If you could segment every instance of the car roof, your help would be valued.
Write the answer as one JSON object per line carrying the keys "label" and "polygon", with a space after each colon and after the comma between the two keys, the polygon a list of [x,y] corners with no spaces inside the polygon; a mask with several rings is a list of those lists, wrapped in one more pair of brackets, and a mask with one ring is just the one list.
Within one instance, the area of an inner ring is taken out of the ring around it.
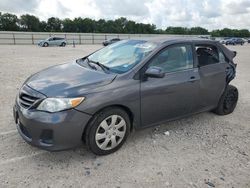
{"label": "car roof", "polygon": [[219,47],[224,53],[227,57],[227,58],[231,60],[232,59],[235,57],[235,52],[228,49],[223,45],[217,41],[209,39],[205,39],[196,37],[159,37],[152,37],[144,38],[140,37],[136,39],[134,38],[131,40],[138,40],[152,42],[156,43],[160,46],[170,45],[178,43],[192,42],[197,43],[208,45],[215,45]]}
{"label": "car roof", "polygon": [[189,42],[200,42],[211,43],[211,42],[214,43],[218,42],[213,40],[201,38],[195,37],[150,37],[144,38],[146,37],[141,37],[139,38],[135,38],[138,40],[142,40],[150,42],[152,42],[160,44],[172,43]]}

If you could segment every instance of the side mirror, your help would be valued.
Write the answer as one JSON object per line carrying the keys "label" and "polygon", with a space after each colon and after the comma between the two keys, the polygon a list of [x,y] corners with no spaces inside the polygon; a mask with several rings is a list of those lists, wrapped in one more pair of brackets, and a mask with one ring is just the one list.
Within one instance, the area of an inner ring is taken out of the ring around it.
{"label": "side mirror", "polygon": [[145,75],[147,77],[158,78],[162,78],[166,75],[165,74],[162,68],[160,67],[153,66],[151,67],[150,67],[146,70]]}

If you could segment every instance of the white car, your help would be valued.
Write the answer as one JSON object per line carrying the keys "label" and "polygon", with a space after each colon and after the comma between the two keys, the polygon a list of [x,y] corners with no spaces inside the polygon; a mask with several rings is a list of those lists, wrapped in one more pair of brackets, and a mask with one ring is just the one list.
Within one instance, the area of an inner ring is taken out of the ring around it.
{"label": "white car", "polygon": [[65,38],[57,37],[51,37],[44,40],[40,41],[39,40],[38,46],[46,47],[51,46],[64,46],[62,47],[66,46],[67,43]]}

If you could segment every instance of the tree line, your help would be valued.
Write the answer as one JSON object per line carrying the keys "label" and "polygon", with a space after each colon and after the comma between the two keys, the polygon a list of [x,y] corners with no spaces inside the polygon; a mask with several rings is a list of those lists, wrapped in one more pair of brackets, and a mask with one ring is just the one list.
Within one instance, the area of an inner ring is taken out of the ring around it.
{"label": "tree line", "polygon": [[103,19],[95,20],[88,18],[82,18],[80,17],[72,19],[67,18],[65,19],[61,19],[54,17],[49,18],[45,21],[41,21],[38,17],[28,14],[22,15],[19,17],[13,14],[0,12],[0,31],[21,31],[44,32],[68,32],[91,33],[117,33],[140,34],[170,34],[193,35],[210,35],[213,37],[250,37],[250,32],[246,29],[241,29],[241,30],[225,28],[221,30],[214,30],[210,32],[206,29],[201,27],[194,27],[190,28],[182,27],[174,27],[170,26],[165,29],[157,29],[155,25],[153,24],[136,23],[135,21],[129,20],[123,17],[113,20],[105,20]]}

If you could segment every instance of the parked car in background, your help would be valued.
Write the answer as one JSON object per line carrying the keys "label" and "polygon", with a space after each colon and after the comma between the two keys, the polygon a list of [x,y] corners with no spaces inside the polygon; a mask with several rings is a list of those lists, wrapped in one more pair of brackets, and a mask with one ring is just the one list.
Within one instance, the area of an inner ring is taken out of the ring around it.
{"label": "parked car in background", "polygon": [[248,44],[248,38],[242,38],[246,44],[247,42]]}
{"label": "parked car in background", "polygon": [[198,38],[205,39],[209,39],[211,37],[207,36],[198,36]]}
{"label": "parked car in background", "polygon": [[232,38],[230,37],[226,37],[222,40],[220,40],[221,45],[222,44],[226,44],[226,41]]}
{"label": "parked car in background", "polygon": [[185,38],[184,39],[153,38],[146,40],[124,40],[103,48],[91,54],[70,63],[58,65],[48,68],[29,77],[19,90],[13,110],[14,117],[18,131],[24,140],[32,145],[48,150],[61,150],[75,147],[85,142],[88,148],[94,153],[100,155],[110,154],[121,147],[132,130],[153,126],[201,112],[212,111],[220,115],[226,115],[232,113],[236,106],[238,98],[238,89],[228,83],[235,78],[236,66],[233,59],[237,54],[218,42],[210,40]]}
{"label": "parked car in background", "polygon": [[104,44],[102,45],[107,46],[116,42],[120,41],[122,39],[116,38],[112,38],[114,39],[107,40],[102,43]]}
{"label": "parked car in background", "polygon": [[238,44],[242,45],[246,42],[241,38],[232,38],[227,40],[226,40],[225,44],[228,45],[237,45]]}
{"label": "parked car in background", "polygon": [[39,41],[38,45],[43,47],[54,46],[64,46],[62,47],[66,46],[67,43],[65,38],[59,37],[51,37],[44,40],[40,41]]}

